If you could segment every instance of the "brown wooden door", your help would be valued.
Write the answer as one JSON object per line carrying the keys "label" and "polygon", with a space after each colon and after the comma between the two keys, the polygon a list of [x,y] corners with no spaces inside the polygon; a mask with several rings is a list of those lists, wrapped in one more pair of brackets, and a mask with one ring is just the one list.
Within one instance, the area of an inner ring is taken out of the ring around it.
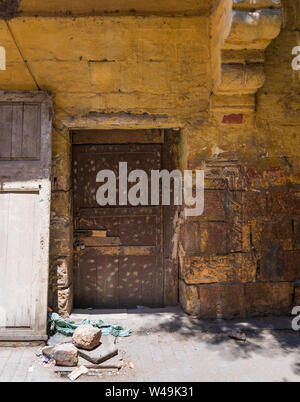
{"label": "brown wooden door", "polygon": [[[112,145],[73,145],[74,208],[74,222],[75,236],[77,247],[74,253],[75,285],[75,294],[74,307],[79,308],[134,308],[138,305],[153,307],[163,305],[163,262],[162,239],[162,206],[112,206],[100,207],[96,201],[96,192],[101,183],[96,183],[96,176],[99,171],[105,169],[113,170],[118,178],[119,162],[128,162],[128,175],[132,170],[139,169],[145,170],[150,178],[152,169],[161,169],[162,153],[162,144],[117,144]],[[80,250],[79,243],[84,248]],[[131,182],[128,187],[132,186]]]}

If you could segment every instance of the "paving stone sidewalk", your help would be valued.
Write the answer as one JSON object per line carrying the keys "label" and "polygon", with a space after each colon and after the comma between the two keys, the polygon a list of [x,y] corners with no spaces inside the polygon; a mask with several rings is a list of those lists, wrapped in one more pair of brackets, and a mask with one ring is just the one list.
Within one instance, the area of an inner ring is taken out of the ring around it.
{"label": "paving stone sidewalk", "polygon": [[[246,330],[247,342],[238,342],[229,338],[224,330],[223,324],[205,325],[198,324],[186,319],[182,320],[178,315],[171,320],[169,316],[165,321],[161,315],[156,328],[148,328],[136,325],[135,332],[130,338],[118,338],[118,347],[122,352],[126,366],[118,372],[112,371],[106,371],[97,376],[84,376],[76,381],[128,382],[133,381],[173,381],[177,382],[190,381],[262,381],[283,382],[300,380],[300,333],[293,331],[280,324],[280,318],[265,319],[258,322],[266,322],[267,330],[262,324],[260,328],[255,328],[252,321]],[[23,382],[42,382],[65,381],[69,380],[54,373],[52,367],[43,366],[41,359],[35,356],[41,347],[0,347],[0,381]],[[231,328],[240,328],[243,323],[237,321],[230,324]],[[132,325],[135,319],[130,317]]]}

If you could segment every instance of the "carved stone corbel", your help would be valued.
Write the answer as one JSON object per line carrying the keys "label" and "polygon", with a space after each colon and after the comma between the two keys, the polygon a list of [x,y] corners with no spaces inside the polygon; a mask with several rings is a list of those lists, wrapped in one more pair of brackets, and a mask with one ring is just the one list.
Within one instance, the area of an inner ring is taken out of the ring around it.
{"label": "carved stone corbel", "polygon": [[264,70],[264,52],[273,39],[279,35],[282,23],[281,0],[233,0],[231,9],[227,8],[227,17],[222,19],[224,26],[219,32],[225,36],[219,39],[220,48],[221,53],[219,71],[215,74],[216,82],[211,102],[211,109],[213,114],[252,113],[255,111],[255,95],[259,88],[263,86],[265,77]]}

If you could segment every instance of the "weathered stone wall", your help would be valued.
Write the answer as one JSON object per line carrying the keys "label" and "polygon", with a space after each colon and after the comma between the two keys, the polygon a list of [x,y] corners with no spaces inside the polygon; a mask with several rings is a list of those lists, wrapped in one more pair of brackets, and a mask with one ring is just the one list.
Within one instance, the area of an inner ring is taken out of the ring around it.
{"label": "weathered stone wall", "polygon": [[204,317],[273,314],[290,313],[293,303],[299,303],[299,290],[296,279],[300,277],[299,226],[300,218],[299,154],[300,150],[299,133],[300,118],[299,105],[300,73],[292,70],[292,48],[299,43],[300,13],[300,2],[285,0],[284,5],[284,18],[282,31],[265,51],[265,83],[256,96],[255,111],[238,115],[233,114],[224,119],[227,109],[221,109],[199,128],[195,128],[189,137],[190,167],[195,168],[205,167],[206,173],[206,205],[204,215],[199,219],[188,220],[183,229],[182,236],[186,253],[181,259],[181,302],[189,312]]}
{"label": "weathered stone wall", "polygon": [[[114,10],[118,1],[99,9],[99,1],[56,1],[51,9],[48,3],[40,2],[40,9],[36,10],[37,1],[22,0],[18,12],[20,16],[6,21],[0,20],[0,45],[6,47],[7,69],[0,74],[0,88],[7,90],[48,90],[53,93],[55,109],[53,136],[53,152],[49,305],[65,316],[72,308],[72,225],[71,142],[68,128],[133,128],[180,127],[182,132],[181,168],[206,169],[205,211],[202,217],[188,219],[181,229],[180,264],[180,301],[187,312],[205,317],[286,313],[299,298],[299,288],[295,287],[295,280],[300,277],[300,215],[300,144],[298,136],[300,121],[298,110],[300,82],[300,73],[291,69],[291,49],[298,44],[298,31],[300,27],[300,0],[284,0],[284,25],[280,34],[264,52],[252,50],[233,54],[228,48],[221,56],[221,48],[227,46],[219,35],[228,35],[232,1],[135,2],[141,7],[134,11],[127,7]],[[265,37],[272,39],[278,29],[278,20],[271,20],[271,34],[264,24],[256,30],[258,37],[261,28]],[[250,69],[220,68],[221,60],[230,63],[246,64],[249,56],[251,60]],[[257,7],[277,6],[278,1],[262,0]],[[236,1],[240,10],[248,9],[250,1]],[[239,91],[241,96],[227,96],[229,91]],[[265,83],[255,97],[255,92],[265,77]],[[244,32],[238,20],[236,32]],[[170,12],[175,2],[179,8]]]}

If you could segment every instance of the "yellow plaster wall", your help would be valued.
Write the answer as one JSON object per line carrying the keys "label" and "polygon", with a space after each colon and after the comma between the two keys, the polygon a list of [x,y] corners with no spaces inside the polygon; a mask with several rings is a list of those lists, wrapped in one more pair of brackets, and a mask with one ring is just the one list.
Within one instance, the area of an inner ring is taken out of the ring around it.
{"label": "yellow plaster wall", "polygon": [[[66,115],[83,115],[89,112],[115,112],[124,111],[134,113],[164,113],[175,116],[179,123],[192,118],[196,119],[208,111],[209,97],[211,85],[209,60],[208,21],[203,17],[179,18],[143,17],[85,18],[25,18],[19,17],[8,22],[10,30],[40,89],[48,90],[53,93],[56,111]],[[17,51],[6,23],[1,21],[0,35],[7,52],[7,70],[0,73],[0,89],[36,89],[35,85]]]}

